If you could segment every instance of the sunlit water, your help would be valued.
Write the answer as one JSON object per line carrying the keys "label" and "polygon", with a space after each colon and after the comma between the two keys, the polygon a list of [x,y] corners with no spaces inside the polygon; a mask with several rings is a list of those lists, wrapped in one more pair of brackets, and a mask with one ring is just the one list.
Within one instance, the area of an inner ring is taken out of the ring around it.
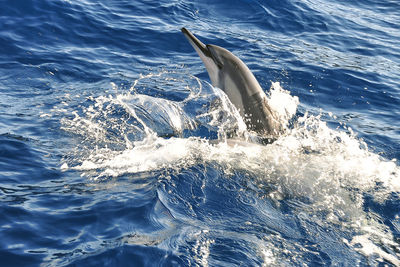
{"label": "sunlit water", "polygon": [[[63,1],[4,1],[0,13],[0,89],[0,178],[0,238],[0,257],[4,266],[104,266],[400,266],[399,236],[400,232],[400,156],[399,87],[400,54],[399,5],[396,1],[343,3],[321,1],[285,2],[247,1],[194,2],[178,1],[161,2],[111,1],[102,3]],[[229,49],[247,63],[268,95],[268,101],[285,126],[285,132],[272,144],[262,145],[246,127],[238,112],[221,90],[210,85],[204,66],[179,30],[184,25],[203,40]]]}

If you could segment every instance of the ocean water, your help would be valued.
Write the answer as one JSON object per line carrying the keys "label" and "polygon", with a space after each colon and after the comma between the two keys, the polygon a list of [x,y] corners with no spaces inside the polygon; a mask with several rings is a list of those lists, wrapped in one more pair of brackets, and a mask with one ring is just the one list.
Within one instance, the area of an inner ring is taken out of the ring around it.
{"label": "ocean water", "polygon": [[[145,1],[0,0],[0,266],[400,266],[400,2],[396,0],[335,1],[319,0],[295,0]],[[286,132],[272,144],[262,145],[239,138],[226,138],[231,133],[249,134],[237,111],[222,91],[212,86],[202,62],[179,30],[185,26],[204,42],[221,46],[231,51],[248,65],[268,95],[268,101],[286,125]]]}

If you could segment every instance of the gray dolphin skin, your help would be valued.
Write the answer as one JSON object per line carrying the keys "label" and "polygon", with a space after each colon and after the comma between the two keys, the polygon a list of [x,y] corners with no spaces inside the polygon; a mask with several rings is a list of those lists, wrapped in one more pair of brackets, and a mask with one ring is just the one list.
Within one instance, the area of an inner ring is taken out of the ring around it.
{"label": "gray dolphin skin", "polygon": [[282,132],[282,127],[275,115],[267,103],[267,96],[250,70],[240,59],[224,48],[214,45],[205,45],[188,30],[185,28],[180,29],[199,55],[205,66],[213,86],[219,88],[225,92],[230,100],[238,110],[248,129],[263,137],[274,139]]}

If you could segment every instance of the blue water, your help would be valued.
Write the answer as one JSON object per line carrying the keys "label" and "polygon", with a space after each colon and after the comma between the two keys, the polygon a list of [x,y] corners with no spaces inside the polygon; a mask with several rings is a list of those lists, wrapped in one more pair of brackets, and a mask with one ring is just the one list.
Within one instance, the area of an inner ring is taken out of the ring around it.
{"label": "blue water", "polygon": [[[396,0],[340,1],[315,0],[297,1],[236,0],[210,1],[137,1],[1,0],[0,6],[0,262],[2,266],[394,266],[400,265],[400,2]],[[298,98],[298,104],[275,101],[278,105],[298,108],[284,136],[272,144],[265,146],[243,142],[230,146],[225,144],[224,134],[240,126],[240,119],[218,89],[212,87],[202,62],[179,30],[185,26],[205,42],[225,47],[243,60],[253,72],[265,91],[269,92],[272,82],[279,82],[282,95]],[[220,141],[210,145],[209,139]]]}

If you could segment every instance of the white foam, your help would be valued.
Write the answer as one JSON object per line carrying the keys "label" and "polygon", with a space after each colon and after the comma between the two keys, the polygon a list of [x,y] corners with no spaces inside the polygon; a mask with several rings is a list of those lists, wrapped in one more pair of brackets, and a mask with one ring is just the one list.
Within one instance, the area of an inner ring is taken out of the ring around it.
{"label": "white foam", "polygon": [[[400,260],[396,257],[393,255],[386,252],[379,247],[370,240],[372,235],[367,234],[354,236],[350,243],[345,240],[344,242],[352,246],[358,251],[366,256],[371,256],[376,255],[380,257],[385,260],[390,262],[396,266],[400,266]],[[394,242],[390,242],[386,237],[382,240],[391,243],[392,246],[398,246]]]}
{"label": "white foam", "polygon": [[68,170],[68,168],[69,168],[67,163],[63,163],[60,168],[60,169],[64,171],[64,170]]}
{"label": "white foam", "polygon": [[263,262],[262,266],[264,267],[275,265],[277,264],[277,260],[274,255],[272,251],[273,250],[271,250],[267,248],[263,248],[261,252],[263,260]]}
{"label": "white foam", "polygon": [[298,103],[299,105],[299,100],[297,96],[291,96],[289,91],[285,90],[281,87],[279,82],[272,82],[272,83],[267,100],[268,100],[268,104],[271,108],[278,116],[282,125],[286,127],[289,119],[290,119],[296,114]]}
{"label": "white foam", "polygon": [[96,170],[101,172],[94,178],[113,176],[115,177],[127,174],[131,174],[152,171],[167,168],[175,168],[180,166],[190,164],[190,159],[196,146],[190,146],[191,142],[194,142],[190,139],[174,138],[167,139],[159,138],[153,135],[154,136],[148,136],[144,141],[134,142],[133,148],[118,152],[104,150],[95,157],[85,160],[79,165],[71,168],[78,170],[85,171]]}

